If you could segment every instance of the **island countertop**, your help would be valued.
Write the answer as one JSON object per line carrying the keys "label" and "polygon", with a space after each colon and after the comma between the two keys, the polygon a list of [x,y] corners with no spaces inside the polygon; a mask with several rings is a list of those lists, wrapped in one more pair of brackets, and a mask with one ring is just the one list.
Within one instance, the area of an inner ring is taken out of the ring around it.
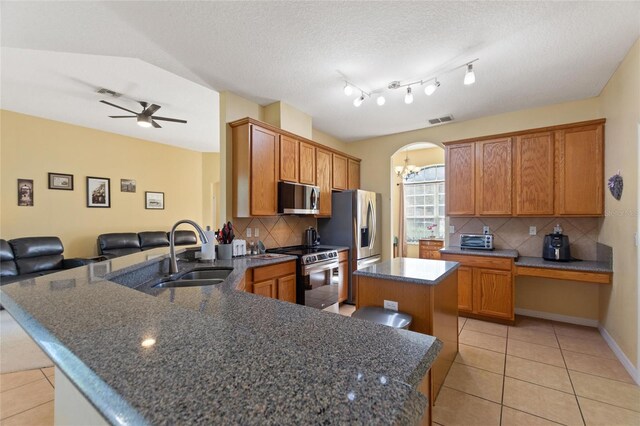
{"label": "island countertop", "polygon": [[[417,387],[439,352],[442,343],[433,337],[395,329],[236,290],[247,269],[293,260],[287,256],[270,259],[246,258],[215,262],[215,266],[229,266],[235,269],[224,283],[214,286],[177,289],[151,289],[144,277],[152,270],[163,271],[168,265],[166,248],[160,248],[0,287],[1,303],[108,422],[114,424],[236,423],[248,424],[350,422],[411,424],[419,421],[427,402]],[[142,347],[141,342],[150,339],[156,340],[150,347]]]}
{"label": "island countertop", "polygon": [[458,262],[434,260],[399,257],[369,266],[369,267],[355,271],[353,275],[394,280],[417,284],[428,285],[437,285],[455,271],[459,266]]}

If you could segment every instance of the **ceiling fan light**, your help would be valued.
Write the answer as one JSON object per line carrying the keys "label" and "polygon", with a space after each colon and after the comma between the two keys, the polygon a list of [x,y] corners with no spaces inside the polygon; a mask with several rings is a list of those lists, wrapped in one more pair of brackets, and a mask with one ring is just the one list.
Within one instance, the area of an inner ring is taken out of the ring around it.
{"label": "ceiling fan light", "polygon": [[404,98],[404,102],[407,104],[410,104],[414,101],[412,91],[410,85],[407,89],[407,92]]}
{"label": "ceiling fan light", "polygon": [[345,96],[350,96],[353,94],[353,90],[352,86],[347,83],[345,83],[344,90],[343,88]]}
{"label": "ceiling fan light", "polygon": [[364,94],[361,95],[361,96],[355,99],[354,98],[353,104],[355,107],[359,107],[363,102],[365,98]]}
{"label": "ceiling fan light", "polygon": [[137,123],[140,127],[147,128],[152,127],[152,118],[148,116],[138,116],[137,119]]}
{"label": "ceiling fan light", "polygon": [[379,96],[376,100],[377,105],[379,106],[383,106],[386,102],[386,100],[384,96]]}
{"label": "ceiling fan light", "polygon": [[440,83],[436,80],[432,83],[431,83],[425,87],[425,93],[427,96],[431,96],[438,88],[440,85]]}
{"label": "ceiling fan light", "polygon": [[475,74],[473,70],[473,64],[468,64],[467,66],[467,70],[464,79],[464,84],[466,85],[470,85],[474,84],[476,80],[475,78]]}

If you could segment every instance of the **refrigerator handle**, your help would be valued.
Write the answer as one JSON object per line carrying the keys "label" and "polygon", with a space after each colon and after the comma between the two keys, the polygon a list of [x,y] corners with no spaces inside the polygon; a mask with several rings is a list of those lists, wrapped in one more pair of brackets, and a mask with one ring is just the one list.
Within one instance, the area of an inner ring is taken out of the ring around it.
{"label": "refrigerator handle", "polygon": [[371,231],[371,235],[369,247],[370,250],[373,249],[375,241],[376,235],[376,216],[375,207],[372,201],[370,199],[369,201],[369,209],[371,216],[371,220],[370,227]]}

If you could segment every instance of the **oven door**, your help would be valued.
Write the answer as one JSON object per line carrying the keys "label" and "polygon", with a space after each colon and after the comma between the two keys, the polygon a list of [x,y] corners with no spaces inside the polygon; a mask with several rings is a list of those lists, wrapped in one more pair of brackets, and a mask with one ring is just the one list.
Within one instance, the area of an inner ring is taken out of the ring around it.
{"label": "oven door", "polygon": [[339,302],[339,289],[338,280],[334,278],[334,270],[338,269],[340,263],[336,260],[327,260],[329,261],[315,263],[310,265],[301,265],[301,271],[300,284],[301,290],[304,290],[304,305],[320,309],[324,309]]}

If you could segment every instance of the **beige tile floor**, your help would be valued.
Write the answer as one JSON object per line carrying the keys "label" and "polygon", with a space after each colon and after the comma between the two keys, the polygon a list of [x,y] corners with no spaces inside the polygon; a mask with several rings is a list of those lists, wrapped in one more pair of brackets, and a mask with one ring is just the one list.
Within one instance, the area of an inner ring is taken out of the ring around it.
{"label": "beige tile floor", "polygon": [[519,317],[513,327],[471,319],[459,318],[459,353],[447,377],[433,409],[433,421],[440,425],[550,425],[554,424],[579,425],[640,426],[640,387],[636,386],[599,333],[597,329],[524,317]]}
{"label": "beige tile floor", "polygon": [[[640,426],[640,391],[610,350],[596,329],[523,317],[519,317],[514,327],[463,318],[459,320],[460,351],[447,377],[433,410],[433,420],[436,425],[550,425],[557,424],[575,425]],[[27,426],[53,425],[54,368],[44,368],[0,375],[0,426],[29,425]],[[340,314],[350,316],[356,308],[349,305],[341,305]]]}

